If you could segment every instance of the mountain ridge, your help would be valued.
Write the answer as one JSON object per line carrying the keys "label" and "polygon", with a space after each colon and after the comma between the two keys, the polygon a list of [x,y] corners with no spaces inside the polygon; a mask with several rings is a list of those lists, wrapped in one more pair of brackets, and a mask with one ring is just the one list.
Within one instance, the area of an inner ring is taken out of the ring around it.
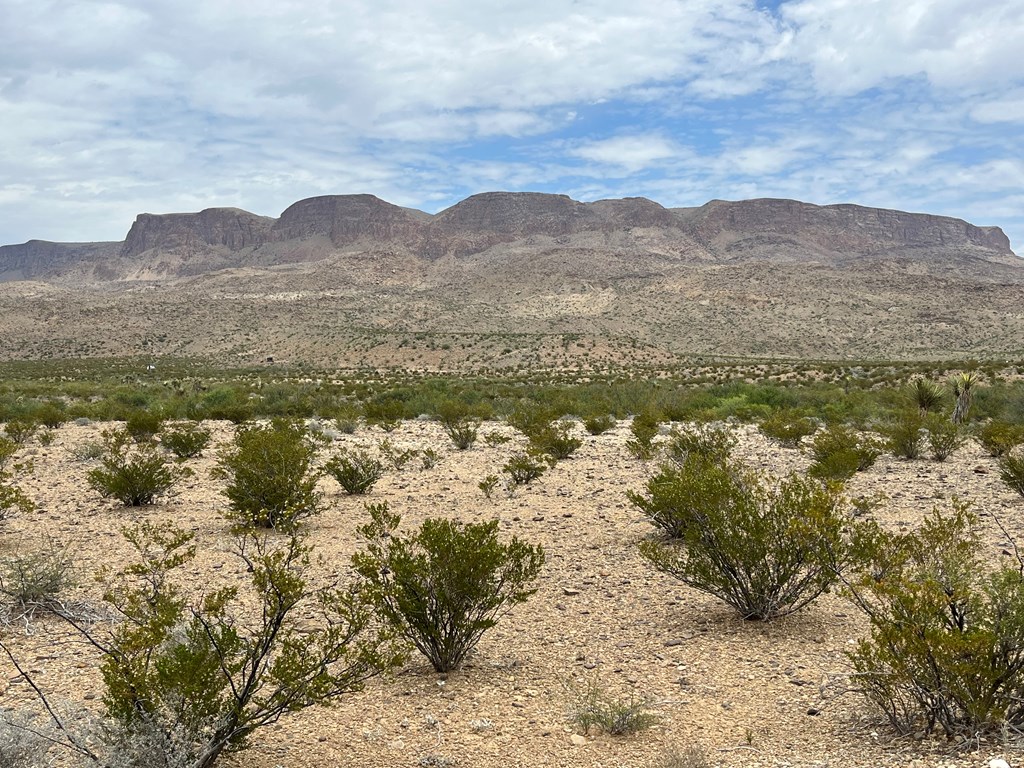
{"label": "mountain ridge", "polygon": [[237,209],[211,208],[193,213],[139,215],[122,242],[62,244],[38,241],[0,248],[0,359],[150,355],[197,356],[250,364],[266,360],[307,360],[349,368],[382,367],[470,371],[557,367],[583,370],[612,366],[672,366],[696,356],[844,359],[939,360],[988,356],[1024,358],[1024,260],[1015,256],[1003,231],[959,219],[845,204],[822,206],[791,200],[712,201],[695,208],[668,208],[642,197],[581,202],[564,195],[492,192],[472,196],[434,215],[398,206],[371,195],[329,195],[299,200],[273,219]]}
{"label": "mountain ridge", "polygon": [[319,260],[339,251],[396,249],[431,262],[449,256],[463,258],[518,240],[545,238],[563,246],[585,235],[603,239],[612,248],[635,230],[642,230],[634,239],[656,240],[708,260],[837,258],[923,247],[974,252],[973,256],[1013,264],[1016,260],[1007,237],[998,227],[980,227],[957,218],[844,204],[820,206],[793,200],[766,198],[738,201],[712,200],[699,207],[670,209],[643,197],[579,202],[565,195],[529,192],[487,192],[471,196],[435,214],[400,207],[369,194],[319,196],[294,202],[275,219],[235,208],[208,208],[196,213],[138,214],[113,260],[112,243],[48,243],[36,240],[17,245],[0,246],[0,280],[25,279],[59,280],[63,273],[92,283],[183,277],[231,267],[260,267]]}

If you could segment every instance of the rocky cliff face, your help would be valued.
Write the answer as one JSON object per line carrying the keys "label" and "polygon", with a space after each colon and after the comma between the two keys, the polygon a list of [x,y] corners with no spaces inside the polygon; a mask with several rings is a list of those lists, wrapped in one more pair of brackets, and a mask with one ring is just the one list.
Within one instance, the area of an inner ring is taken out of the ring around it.
{"label": "rocky cliff face", "polygon": [[31,240],[23,244],[0,246],[0,282],[18,280],[46,279],[63,273],[84,262],[102,262],[115,258],[123,244],[119,242],[77,243],[60,243],[37,240]]}
{"label": "rocky cliff face", "polygon": [[210,208],[197,213],[156,214],[139,214],[127,236],[121,251],[123,257],[132,259],[147,251],[154,250],[191,255],[200,254],[204,247],[221,247],[234,251],[257,246],[267,241],[274,219],[260,216],[239,209],[227,208]]}
{"label": "rocky cliff face", "polygon": [[791,200],[759,199],[736,202],[712,201],[687,215],[693,234],[723,255],[735,255],[752,249],[757,257],[773,245],[778,249],[785,249],[787,243],[805,255],[853,254],[869,254],[905,248],[977,248],[990,250],[997,254],[1012,255],[1008,238],[999,228],[974,226],[960,219],[851,205],[818,206]]}
{"label": "rocky cliff face", "polygon": [[509,243],[510,254],[533,250],[554,254],[562,248],[591,254],[580,268],[598,267],[602,257],[633,261],[680,253],[713,262],[747,261],[784,262],[815,260],[834,264],[866,255],[936,260],[965,254],[1017,268],[1023,263],[1012,255],[1007,237],[997,227],[977,227],[959,219],[850,205],[818,206],[791,200],[764,199],[733,202],[714,200],[698,208],[670,210],[642,197],[582,203],[563,195],[494,192],[475,195],[433,216],[393,205],[371,195],[337,195],[311,198],[294,203],[276,220],[236,209],[214,208],[195,213],[138,216],[123,244],[30,243],[0,248],[0,280],[57,279],[75,269],[76,279],[94,281],[167,279],[241,266],[262,267],[323,259],[355,250],[368,253],[389,252],[428,264],[444,256],[469,257]]}
{"label": "rocky cliff face", "polygon": [[414,243],[421,239],[426,214],[419,214],[386,202],[372,195],[337,195],[311,198],[300,201],[287,208],[272,227],[271,239],[276,242],[305,239],[317,236],[325,236],[335,245],[341,247],[363,241],[394,241]]}

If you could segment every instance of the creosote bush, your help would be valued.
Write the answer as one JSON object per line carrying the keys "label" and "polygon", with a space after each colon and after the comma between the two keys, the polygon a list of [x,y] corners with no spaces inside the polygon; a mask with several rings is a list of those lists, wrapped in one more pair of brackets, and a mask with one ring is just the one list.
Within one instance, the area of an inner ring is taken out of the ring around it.
{"label": "creosote bush", "polygon": [[759,429],[765,436],[784,447],[793,448],[798,447],[803,438],[813,434],[817,429],[816,424],[810,419],[800,413],[788,410],[777,410],[760,422]]}
{"label": "creosote bush", "polygon": [[573,424],[565,420],[557,420],[536,429],[529,436],[530,445],[537,453],[544,454],[557,461],[569,458],[573,454],[582,446],[583,440],[573,435]]}
{"label": "creosote bush", "polygon": [[922,445],[922,432],[925,422],[920,413],[916,411],[905,411],[883,429],[887,448],[894,456],[911,460],[920,458]]}
{"label": "creosote bush", "polygon": [[4,470],[17,451],[19,446],[12,440],[6,437],[0,436],[0,471]]}
{"label": "creosote bush", "polygon": [[427,519],[415,533],[403,536],[397,533],[401,518],[390,511],[387,503],[367,505],[371,521],[358,529],[366,544],[366,550],[353,556],[354,569],[368,584],[368,593],[379,615],[418,649],[439,673],[459,668],[487,629],[495,625],[497,620],[536,591],[527,586],[537,577],[545,559],[542,547],[526,544],[514,537],[505,545],[498,540],[498,520],[481,523],[466,523],[445,519]]}
{"label": "creosote bush", "polygon": [[584,426],[589,435],[596,436],[608,431],[616,426],[617,420],[612,414],[604,414],[587,417],[584,421]]}
{"label": "creosote bush", "polygon": [[510,484],[514,487],[526,485],[541,477],[550,465],[543,455],[539,455],[535,452],[528,451],[514,453],[502,467],[502,472],[508,476]]}
{"label": "creosote bush", "polygon": [[918,531],[890,532],[872,520],[856,525],[851,546],[859,575],[848,584],[849,595],[870,620],[870,637],[861,640],[850,654],[857,684],[868,700],[884,713],[896,729],[904,733],[939,730],[950,737],[975,735],[1007,726],[1018,730],[1024,723],[1024,561],[1000,562],[995,569],[985,566],[974,517],[966,505],[954,499],[951,512],[932,511]]}
{"label": "creosote bush", "polygon": [[211,431],[194,422],[183,422],[172,426],[164,425],[160,432],[161,444],[179,459],[199,457],[209,444],[211,439]]}
{"label": "creosote bush", "polygon": [[378,442],[378,450],[382,458],[386,460],[395,470],[400,471],[413,460],[420,455],[420,451],[413,448],[398,448],[390,439],[386,438]]}
{"label": "creosote bush", "polygon": [[997,458],[1002,456],[1017,446],[1024,444],[1024,424],[1011,423],[995,420],[989,420],[976,433],[977,438],[985,450],[992,456]]}
{"label": "creosote bush", "polygon": [[25,419],[12,419],[5,424],[4,429],[6,437],[17,445],[23,445],[37,432],[39,425],[37,421]]}
{"label": "creosote bush", "polygon": [[[191,533],[166,525],[142,525],[123,532],[137,552],[137,561],[109,579],[104,599],[122,620],[106,633],[101,625],[70,621],[100,654],[105,715],[114,726],[99,731],[100,744],[78,737],[58,719],[60,742],[92,765],[173,766],[177,768],[211,768],[224,752],[244,750],[255,732],[276,722],[281,716],[360,689],[366,679],[398,664],[403,657],[390,630],[377,628],[360,587],[312,587],[307,579],[310,549],[295,529],[274,543],[250,530],[239,537],[237,553],[250,571],[249,587],[225,586],[189,600],[172,577],[196,555]],[[138,763],[121,762],[138,749]]]}
{"label": "creosote bush", "polygon": [[807,473],[813,477],[830,480],[847,480],[857,472],[864,471],[871,467],[882,452],[881,444],[877,437],[860,433],[849,427],[839,424],[831,424],[814,435],[810,448],[813,461]]}
{"label": "creosote bush", "polygon": [[927,431],[927,441],[931,457],[936,461],[944,461],[963,444],[965,438],[962,428],[948,419],[938,414],[930,414],[925,420],[925,427]]}
{"label": "creosote bush", "polygon": [[646,496],[631,492],[629,497],[659,528],[673,536],[668,541],[648,540],[640,544],[641,554],[662,571],[699,590],[724,600],[745,618],[767,620],[796,611],[830,588],[845,560],[846,543],[843,533],[846,520],[838,490],[811,478],[792,475],[776,483],[733,462],[717,462],[691,455],[680,465],[666,464],[648,483]]}
{"label": "creosote bush", "polygon": [[320,512],[321,497],[316,488],[320,473],[313,467],[319,441],[301,425],[287,420],[276,420],[266,425],[243,425],[238,428],[231,446],[221,452],[213,474],[228,481],[223,493],[228,498],[232,517],[244,528],[289,528],[301,519]]}
{"label": "creosote bush", "polygon": [[101,466],[90,471],[87,475],[87,483],[105,498],[115,498],[123,505],[132,507],[152,504],[157,496],[166,492],[191,471],[186,468],[176,467],[151,443],[133,445],[126,430],[104,431],[105,453],[101,459]]}
{"label": "creosote bush", "polygon": [[163,416],[157,411],[145,409],[137,409],[129,413],[125,420],[125,430],[132,439],[139,443],[151,441],[161,430],[164,422]]}
{"label": "creosote bush", "polygon": [[660,432],[660,416],[649,409],[645,409],[633,417],[630,428],[633,437],[626,442],[626,447],[630,455],[641,460],[650,460],[654,454],[654,447],[653,440]]}
{"label": "creosote bush", "polygon": [[688,456],[698,456],[716,462],[726,461],[737,443],[737,438],[732,430],[726,425],[703,422],[689,424],[684,424],[672,429],[665,447],[665,456],[676,462],[683,462]]}
{"label": "creosote bush", "polygon": [[324,466],[325,471],[336,480],[349,495],[359,495],[367,493],[372,487],[384,474],[384,465],[366,451],[342,449],[339,453],[330,459]]}

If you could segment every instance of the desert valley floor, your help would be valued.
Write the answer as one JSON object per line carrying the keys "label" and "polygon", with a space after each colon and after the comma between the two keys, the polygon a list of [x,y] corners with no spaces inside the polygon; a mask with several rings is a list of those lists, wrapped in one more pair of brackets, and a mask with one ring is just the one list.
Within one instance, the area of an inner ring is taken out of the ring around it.
{"label": "desert valley floor", "polygon": [[[504,423],[484,423],[480,433],[505,432],[513,441],[457,452],[434,421],[406,421],[392,434],[365,425],[325,450],[325,456],[342,444],[373,448],[386,436],[398,447],[434,448],[441,456],[436,466],[424,470],[417,461],[385,475],[366,497],[348,496],[329,477],[321,482],[328,510],[308,523],[320,575],[347,574],[367,501],[387,500],[408,528],[433,515],[471,521],[499,518],[501,533],[545,546],[547,560],[534,595],[486,634],[463,671],[440,677],[418,656],[395,674],[370,681],[365,691],[340,698],[334,707],[303,710],[258,733],[250,750],[225,760],[225,766],[275,768],[426,766],[638,768],[664,766],[667,749],[702,745],[712,766],[818,768],[984,766],[995,756],[1017,760],[996,738],[972,752],[944,740],[897,737],[851,688],[845,650],[867,627],[851,604],[833,593],[792,617],[768,623],[743,621],[724,605],[655,571],[636,552],[636,543],[653,529],[626,497],[627,489],[640,489],[656,464],[631,458],[625,449],[628,421],[597,437],[585,435],[582,449],[512,497],[486,500],[476,484],[499,467],[524,438]],[[48,447],[31,440],[17,456],[34,461],[34,471],[19,482],[38,508],[7,520],[4,547],[31,548],[49,536],[74,548],[81,578],[75,599],[99,603],[99,589],[91,576],[101,567],[125,563],[130,551],[118,530],[130,521],[171,519],[196,533],[200,554],[184,575],[194,591],[246,577],[240,560],[232,554],[221,481],[209,477],[216,453],[231,438],[231,424],[214,422],[215,441],[202,457],[187,461],[196,474],[155,506],[129,510],[99,497],[84,481],[92,463],[74,457],[74,447],[98,439],[106,424],[64,425]],[[1024,500],[1000,483],[995,461],[970,441],[945,462],[883,458],[848,483],[848,496],[884,493],[887,500],[875,513],[892,526],[916,526],[934,505],[947,506],[954,494],[974,504],[994,559],[1009,547],[992,516],[1024,541]],[[93,653],[52,617],[7,626],[4,639],[52,698],[85,708],[99,705],[100,687]],[[566,715],[573,698],[594,681],[617,699],[644,698],[661,720],[650,730],[624,737],[578,733]],[[750,426],[736,426],[741,441],[735,453],[753,466],[779,473],[805,468],[810,460],[797,450],[776,447]],[[36,705],[27,684],[6,661],[0,665],[0,702],[20,709]]]}

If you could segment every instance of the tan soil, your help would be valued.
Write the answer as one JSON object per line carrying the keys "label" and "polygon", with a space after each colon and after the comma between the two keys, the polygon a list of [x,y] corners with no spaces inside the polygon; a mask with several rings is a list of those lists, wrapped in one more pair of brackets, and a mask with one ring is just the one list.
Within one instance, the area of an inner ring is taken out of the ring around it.
{"label": "tan soil", "polygon": [[[310,524],[311,540],[328,569],[346,573],[366,501],[388,500],[410,528],[429,516],[452,516],[466,521],[500,518],[502,533],[544,545],[548,559],[535,595],[486,634],[465,669],[443,678],[417,657],[391,677],[371,681],[363,692],[343,697],[331,708],[305,709],[256,735],[252,749],[223,761],[226,766],[305,768],[316,766],[592,766],[596,768],[656,766],[668,746],[704,745],[712,765],[733,767],[980,766],[1007,751],[994,740],[967,754],[944,740],[897,738],[849,687],[849,667],[843,652],[866,628],[848,602],[829,594],[798,615],[770,623],[744,622],[719,602],[654,571],[638,556],[635,544],[652,529],[625,497],[626,489],[640,489],[653,466],[630,458],[624,448],[629,424],[586,440],[579,452],[511,499],[485,500],[476,483],[497,470],[520,441],[456,452],[434,422],[407,422],[388,437],[399,447],[434,448],[443,458],[426,471],[416,462],[386,475],[367,497],[346,496],[330,478],[321,483],[330,507]],[[34,513],[15,516],[5,524],[3,551],[30,547],[46,534],[73,546],[85,584],[76,597],[98,602],[98,588],[88,576],[104,565],[118,567],[130,554],[118,530],[131,521],[171,519],[195,531],[201,552],[185,574],[196,590],[246,575],[231,550],[219,480],[209,478],[216,448],[230,440],[231,425],[215,424],[216,444],[204,457],[187,462],[197,474],[156,506],[133,511],[102,500],[84,482],[91,465],[72,456],[72,447],[98,438],[104,425],[64,426],[49,447],[33,442],[18,455],[34,460],[34,473],[19,482],[39,506]],[[890,498],[878,514],[893,525],[916,525],[934,505],[959,494],[982,514],[986,541],[996,559],[1007,544],[991,520],[994,513],[1015,533],[1022,536],[1024,501],[1000,483],[993,460],[971,442],[944,463],[883,459],[849,483],[850,496],[883,492]],[[66,632],[60,620],[45,618],[7,628],[4,639],[54,699],[96,708],[100,693],[94,652]],[[617,698],[647,697],[662,720],[650,730],[626,738],[594,734],[580,740],[565,714],[576,690],[594,679]],[[739,456],[776,473],[807,467],[806,456],[771,445],[751,427],[740,427]],[[0,707],[33,707],[31,691],[7,662],[0,664]],[[373,446],[386,435],[379,430],[363,428],[338,443]],[[515,433],[504,424],[485,424],[481,432]]]}

